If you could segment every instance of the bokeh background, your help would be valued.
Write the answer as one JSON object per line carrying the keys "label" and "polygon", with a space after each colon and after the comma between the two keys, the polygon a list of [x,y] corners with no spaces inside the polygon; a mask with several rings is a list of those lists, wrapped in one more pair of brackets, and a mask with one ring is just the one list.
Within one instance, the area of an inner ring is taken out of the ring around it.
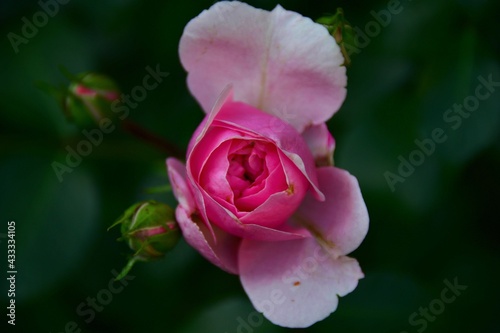
{"label": "bokeh background", "polygon": [[[24,17],[31,19],[41,9],[37,1],[2,1],[0,5],[1,52],[0,107],[0,233],[7,233],[7,221],[16,220],[17,263],[16,326],[6,325],[6,238],[1,238],[1,332],[175,332],[288,332],[264,320],[262,324],[243,327],[253,309],[236,276],[229,275],[207,262],[183,241],[162,261],[137,265],[131,273],[134,278],[90,319],[77,313],[78,306],[107,288],[113,270],[121,270],[129,252],[125,244],[117,242],[118,230],[105,230],[130,205],[139,200],[152,198],[175,205],[171,194],[147,195],[144,189],[168,183],[164,166],[165,154],[119,130],[106,134],[103,141],[60,184],[51,166],[52,161],[64,162],[67,144],[73,147],[83,138],[79,129],[66,120],[55,100],[34,86],[37,81],[68,84],[58,68],[61,64],[73,73],[94,70],[115,78],[125,93],[142,83],[146,66],[157,66],[171,74],[130,113],[130,119],[184,148],[203,114],[185,86],[185,74],[178,59],[178,43],[185,24],[213,2],[209,1],[181,1],[159,2],[132,0],[83,1],[73,0],[59,7],[59,12],[15,53],[6,36],[10,31],[20,35]],[[500,166],[500,87],[454,130],[442,117],[454,103],[461,104],[467,96],[474,95],[479,75],[500,82],[499,1],[479,0],[402,0],[402,11],[358,50],[348,71],[348,97],[340,112],[328,123],[337,141],[336,164],[358,177],[371,217],[370,231],[363,245],[351,255],[359,260],[366,276],[353,293],[341,299],[339,309],[325,320],[301,332],[500,332],[498,293]],[[387,9],[388,1],[315,1],[283,0],[280,5],[315,19],[342,6],[351,25],[364,31],[367,23],[374,20],[371,12]],[[448,138],[392,192],[383,174],[388,171],[397,173],[400,155],[406,158],[417,148],[413,140],[429,138],[433,129],[442,127]],[[468,288],[428,324],[410,324],[409,317],[441,296],[445,278]],[[273,9],[276,1],[247,1],[258,8]]]}

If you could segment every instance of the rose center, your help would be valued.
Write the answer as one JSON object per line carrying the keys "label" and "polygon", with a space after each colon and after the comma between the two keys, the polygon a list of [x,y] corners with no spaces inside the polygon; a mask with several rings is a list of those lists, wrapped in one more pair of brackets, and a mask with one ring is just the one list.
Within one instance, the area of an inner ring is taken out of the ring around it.
{"label": "rose center", "polygon": [[269,174],[267,165],[266,164],[266,145],[260,142],[239,140],[233,143],[230,154],[228,155],[229,167],[227,173],[226,178],[234,194],[235,199],[239,198],[251,189],[259,190],[262,184],[262,180]]}

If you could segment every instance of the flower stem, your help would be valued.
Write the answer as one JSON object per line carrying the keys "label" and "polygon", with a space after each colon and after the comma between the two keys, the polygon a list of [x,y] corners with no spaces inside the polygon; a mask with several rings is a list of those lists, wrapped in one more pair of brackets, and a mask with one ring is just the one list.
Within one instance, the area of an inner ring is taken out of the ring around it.
{"label": "flower stem", "polygon": [[148,131],[148,130],[134,122],[125,119],[122,123],[124,130],[135,136],[140,139],[158,148],[169,156],[180,158],[184,158],[185,154],[177,146],[163,138],[155,134]]}
{"label": "flower stem", "polygon": [[138,257],[134,256],[130,258],[126,265],[122,270],[118,276],[116,276],[115,281],[118,281],[125,277],[127,275],[134,265],[139,259]]}

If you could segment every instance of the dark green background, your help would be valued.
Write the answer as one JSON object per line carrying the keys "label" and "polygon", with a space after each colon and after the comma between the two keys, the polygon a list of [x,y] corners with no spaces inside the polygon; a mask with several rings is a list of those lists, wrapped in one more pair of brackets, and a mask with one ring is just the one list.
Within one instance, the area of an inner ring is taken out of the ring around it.
{"label": "dark green background", "polygon": [[[63,332],[67,322],[74,321],[83,332],[242,332],[237,318],[246,319],[253,310],[236,276],[229,275],[209,263],[182,241],[163,261],[138,265],[131,273],[135,277],[89,324],[75,311],[79,304],[108,286],[113,270],[122,269],[128,249],[116,240],[119,230],[105,231],[126,207],[143,198],[153,198],[175,204],[171,195],[147,196],[143,189],[167,183],[163,154],[119,130],[105,136],[103,143],[59,184],[50,163],[64,160],[66,144],[74,147],[82,137],[78,129],[66,121],[55,101],[37,89],[34,82],[67,83],[57,68],[62,64],[75,73],[92,69],[114,77],[125,93],[142,82],[146,67],[158,65],[171,74],[130,114],[130,118],[184,148],[203,114],[185,86],[185,74],[178,59],[178,42],[186,22],[211,5],[211,1],[72,1],[59,7],[59,13],[15,54],[6,36],[9,31],[20,35],[23,15],[30,19],[40,8],[36,2],[4,1],[0,4],[1,37],[0,122],[0,233],[7,233],[7,220],[17,221],[17,313],[15,329],[6,325],[5,238],[0,245],[1,254],[1,332]],[[366,275],[353,293],[341,299],[338,310],[327,319],[302,332],[416,332],[420,326],[411,326],[408,317],[440,296],[446,278],[469,287],[428,326],[425,332],[498,332],[498,233],[500,188],[500,90],[493,94],[455,131],[441,119],[445,111],[474,92],[479,74],[500,81],[499,2],[465,0],[447,1],[403,0],[403,10],[354,57],[348,72],[348,97],[340,112],[328,123],[337,141],[336,164],[357,176],[371,216],[370,230],[364,244],[354,253]],[[372,18],[370,11],[387,9],[387,1],[316,1],[282,1],[282,6],[315,19],[341,5],[352,25],[363,29]],[[397,172],[399,154],[406,158],[416,148],[414,140],[428,138],[433,128],[443,128],[449,137],[392,193],[384,178],[384,171]],[[287,332],[265,321],[262,326],[250,328],[254,332]],[[255,6],[272,10],[275,1],[250,1]]]}

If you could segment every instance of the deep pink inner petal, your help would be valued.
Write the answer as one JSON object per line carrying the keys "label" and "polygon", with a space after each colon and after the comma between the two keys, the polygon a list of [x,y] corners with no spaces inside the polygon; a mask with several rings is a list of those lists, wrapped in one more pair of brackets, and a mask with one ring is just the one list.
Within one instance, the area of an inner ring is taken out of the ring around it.
{"label": "deep pink inner petal", "polygon": [[245,196],[235,199],[235,203],[239,208],[240,210],[247,211],[251,211],[262,204],[269,199],[271,195],[277,192],[285,191],[288,187],[285,175],[282,167],[276,167],[270,172],[268,177],[261,181],[258,186],[251,187],[244,191]]}
{"label": "deep pink inner petal", "polygon": [[199,184],[219,202],[225,205],[224,202],[231,203],[233,202],[233,192],[227,180],[226,175],[231,167],[226,157],[231,146],[231,140],[221,143],[209,156],[200,174]]}
{"label": "deep pink inner petal", "polygon": [[318,188],[313,157],[299,133],[291,126],[281,121],[279,130],[275,126],[280,120],[241,102],[226,102],[214,116],[210,114],[203,131],[192,144],[187,163],[187,169],[193,187],[199,190],[193,190],[202,217],[226,231],[238,236],[261,239],[261,236],[252,236],[251,226],[264,226],[270,228],[280,228],[298,207],[308,189],[312,188],[316,198],[324,199]]}
{"label": "deep pink inner petal", "polygon": [[224,142],[236,138],[241,137],[242,135],[241,131],[218,128],[220,127],[213,127],[209,128],[202,140],[192,147],[191,153],[188,157],[188,167],[192,175],[197,179],[204,168],[205,163],[208,161],[210,155]]}
{"label": "deep pink inner petal", "polygon": [[[276,171],[280,162],[275,145],[266,141],[246,139],[233,139],[226,159],[229,164],[226,177],[228,183],[232,191],[234,200],[234,205],[240,213],[248,212],[254,209],[264,202],[272,193],[283,191],[287,188],[286,180],[280,167],[281,174]],[[257,195],[263,191],[262,195]]]}

